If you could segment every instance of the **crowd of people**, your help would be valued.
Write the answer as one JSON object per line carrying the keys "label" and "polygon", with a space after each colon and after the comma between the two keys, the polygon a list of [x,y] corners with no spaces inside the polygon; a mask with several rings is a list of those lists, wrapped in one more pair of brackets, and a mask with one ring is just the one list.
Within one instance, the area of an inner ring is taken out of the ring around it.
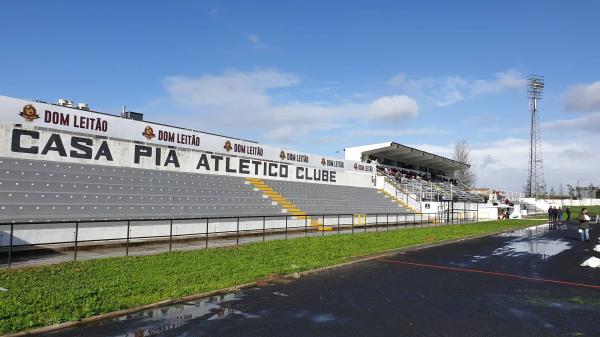
{"label": "crowd of people", "polygon": [[511,205],[511,202],[507,195],[506,197],[501,191],[494,191],[495,197],[496,198],[492,198],[492,202],[495,203],[499,203],[507,205]]}
{"label": "crowd of people", "polygon": [[453,184],[453,185],[457,185],[457,181],[444,176],[431,173],[414,171],[401,168],[394,167],[382,165],[377,165],[378,170],[385,172],[387,175],[396,179],[396,181],[400,183],[405,182],[405,179],[412,179],[430,182],[440,183],[443,182],[449,182]]}
{"label": "crowd of people", "polygon": [[[556,228],[556,224],[562,224],[565,213],[566,215],[565,222],[570,222],[571,218],[571,210],[568,205],[563,213],[562,207],[549,206],[548,211],[548,218],[551,228]],[[589,227],[590,217],[587,208],[582,208],[581,212],[578,217],[579,223],[579,229],[580,237],[581,241],[585,241],[589,242]]]}
{"label": "crowd of people", "polygon": [[562,224],[563,218],[563,216],[566,212],[566,220],[564,221],[569,222],[571,219],[571,211],[570,207],[567,206],[564,212],[563,213],[562,207],[550,206],[549,205],[548,212],[548,219],[551,224],[554,223]]}

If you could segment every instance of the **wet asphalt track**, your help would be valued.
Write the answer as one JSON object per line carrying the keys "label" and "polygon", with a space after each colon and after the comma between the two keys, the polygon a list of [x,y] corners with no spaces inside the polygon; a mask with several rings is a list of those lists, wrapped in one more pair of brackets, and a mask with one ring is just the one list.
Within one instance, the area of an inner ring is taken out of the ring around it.
{"label": "wet asphalt track", "polygon": [[600,257],[600,253],[591,250],[598,241],[599,225],[592,225],[592,243],[578,242],[575,224],[558,230],[548,231],[543,227],[398,254],[394,256],[360,263],[285,283],[274,284],[230,294],[152,310],[95,324],[57,332],[48,336],[334,336],[600,336],[600,270],[578,266],[590,256]]}

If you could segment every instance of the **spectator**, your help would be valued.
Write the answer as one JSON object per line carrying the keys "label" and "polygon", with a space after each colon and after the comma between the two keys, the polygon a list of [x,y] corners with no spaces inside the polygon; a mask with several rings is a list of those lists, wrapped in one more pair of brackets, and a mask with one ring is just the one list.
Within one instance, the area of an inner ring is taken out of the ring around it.
{"label": "spectator", "polygon": [[558,224],[562,224],[563,213],[562,208],[563,207],[559,207],[557,211],[557,220]]}
{"label": "spectator", "polygon": [[569,206],[567,206],[566,211],[567,216],[567,220],[565,221],[570,222],[571,218],[571,210]]}
{"label": "spectator", "polygon": [[591,220],[588,214],[587,208],[583,208],[581,211],[579,218],[579,229],[581,241],[585,241],[589,242],[589,221]]}

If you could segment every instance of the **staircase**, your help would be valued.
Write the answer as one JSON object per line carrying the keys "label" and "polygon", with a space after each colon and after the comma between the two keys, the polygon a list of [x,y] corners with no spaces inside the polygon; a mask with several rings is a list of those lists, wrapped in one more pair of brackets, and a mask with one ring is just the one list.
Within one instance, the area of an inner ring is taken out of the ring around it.
{"label": "staircase", "polygon": [[[303,211],[297,206],[284,197],[278,192],[276,191],[265,182],[259,178],[245,178],[246,181],[260,191],[266,196],[272,200],[278,205],[284,209],[286,213],[293,215],[297,219],[306,219],[310,217]],[[318,219],[314,218],[310,218],[310,226],[320,231],[331,231],[333,227],[329,226],[324,226]]]}
{"label": "staircase", "polygon": [[382,187],[378,190],[397,204],[415,213],[421,213],[421,202],[414,197],[392,178],[383,171],[378,171],[379,174],[384,178]]}
{"label": "staircase", "polygon": [[420,213],[420,211],[413,206],[409,204],[402,200],[403,199],[398,198],[386,190],[384,189],[380,189],[379,191],[383,193],[386,197],[390,199],[397,204],[407,209],[408,209],[414,213]]}

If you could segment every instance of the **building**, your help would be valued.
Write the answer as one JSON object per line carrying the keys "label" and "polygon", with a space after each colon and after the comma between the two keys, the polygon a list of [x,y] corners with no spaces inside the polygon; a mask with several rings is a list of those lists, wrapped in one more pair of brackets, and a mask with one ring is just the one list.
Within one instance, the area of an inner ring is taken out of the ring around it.
{"label": "building", "polygon": [[597,198],[598,192],[599,190],[600,192],[600,187],[598,187],[591,185],[592,186],[580,187],[576,187],[576,196],[581,199],[590,199]]}
{"label": "building", "polygon": [[345,159],[350,160],[366,162],[370,162],[377,161],[378,164],[416,172],[431,176],[443,176],[452,179],[458,170],[469,168],[470,165],[463,163],[438,155],[390,141],[389,142],[346,148],[345,150]]}

